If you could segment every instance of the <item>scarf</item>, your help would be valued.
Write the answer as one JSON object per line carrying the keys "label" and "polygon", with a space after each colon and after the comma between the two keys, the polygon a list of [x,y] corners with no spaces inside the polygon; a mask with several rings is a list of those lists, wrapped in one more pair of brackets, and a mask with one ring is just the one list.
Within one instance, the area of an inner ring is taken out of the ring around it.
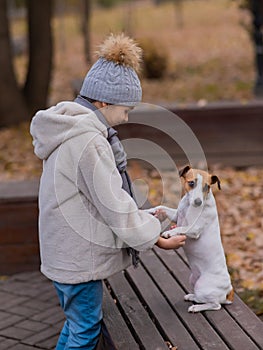
{"label": "scarf", "polygon": [[[99,120],[107,127],[108,135],[107,139],[112,149],[114,155],[116,166],[122,178],[122,187],[134,200],[136,203],[136,199],[132,187],[130,178],[127,171],[127,156],[121,143],[117,135],[118,135],[117,131],[113,128],[109,126],[105,118],[101,112],[91,103],[83,97],[79,95],[74,101],[75,102],[94,111]],[[134,249],[130,247],[127,248],[127,252],[132,258],[132,263],[134,267],[137,267],[139,262],[139,252]]]}

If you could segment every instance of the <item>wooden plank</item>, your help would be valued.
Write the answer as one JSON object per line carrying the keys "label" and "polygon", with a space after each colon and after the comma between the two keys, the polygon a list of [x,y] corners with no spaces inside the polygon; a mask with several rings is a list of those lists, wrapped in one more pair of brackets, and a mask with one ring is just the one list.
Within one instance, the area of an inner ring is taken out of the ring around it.
{"label": "wooden plank", "polygon": [[22,202],[19,202],[17,197],[13,203],[10,198],[7,202],[0,201],[0,274],[7,275],[25,271],[31,271],[39,268],[39,255],[38,232],[38,210],[37,201],[28,201],[24,198]]}
{"label": "wooden plank", "polygon": [[136,270],[132,267],[127,269],[127,272],[131,281],[136,287],[138,292],[146,305],[151,312],[158,323],[162,333],[166,335],[167,339],[172,345],[181,349],[190,349],[192,350],[199,349],[199,347],[195,342],[192,337],[182,323],[165,298],[161,293],[145,270],[140,265]]}
{"label": "wooden plank", "polygon": [[34,244],[28,244],[26,245],[10,245],[0,246],[0,275],[12,275],[21,272],[37,270],[39,269],[40,262],[38,245]]}
{"label": "wooden plank", "polygon": [[263,323],[248,307],[236,294],[235,299],[233,304],[228,306],[224,306],[225,308],[241,327],[244,331],[246,333],[250,336],[260,349],[263,349]]}
{"label": "wooden plank", "polygon": [[135,332],[137,337],[137,341],[141,344],[142,349],[161,350],[168,350],[164,340],[157,329],[143,306],[139,301],[137,296],[122,273],[115,275],[108,279],[113,292],[117,299],[127,318]]}
{"label": "wooden plank", "polygon": [[[243,330],[236,322],[226,310],[223,308],[219,311],[207,311],[203,313],[207,319],[227,345],[228,345],[230,349],[236,349],[243,348],[252,350],[256,350],[260,349],[252,339]],[[189,270],[184,274],[181,273],[184,268],[181,266],[185,265],[187,267],[183,261],[176,252],[170,251],[165,252],[159,249],[155,249],[155,251],[165,264],[170,271],[176,276],[180,279],[180,282],[185,290],[189,292],[189,278],[190,272]]]}
{"label": "wooden plank", "polygon": [[183,298],[185,293],[165,267],[154,253],[153,251],[148,251],[147,253],[141,254],[141,258],[142,262],[163,293],[172,305],[173,310],[177,313],[185,326],[203,350],[224,350],[229,349],[211,326],[205,317],[201,313],[193,314],[189,314],[187,310],[188,306]]}
{"label": "wooden plank", "polygon": [[[146,140],[150,140],[168,153],[176,162],[177,166],[187,161],[186,157],[184,153],[177,144],[178,140],[178,135],[186,135],[185,129],[176,122],[175,114],[192,130],[204,150],[208,163],[217,163],[235,166],[240,166],[263,165],[263,159],[262,155],[263,147],[263,142],[261,134],[263,127],[263,104],[253,104],[246,105],[236,104],[232,105],[220,104],[212,106],[210,105],[201,108],[197,106],[181,108],[177,108],[174,106],[168,106],[167,111],[163,112],[161,108],[139,108],[132,112],[129,117],[129,123],[117,127],[121,139],[125,139],[140,138]],[[151,146],[142,148],[134,143],[130,143],[131,150],[128,143],[125,148],[128,154],[134,154],[137,146],[138,150],[138,159],[144,159],[150,162],[159,160],[164,168],[172,167],[170,163],[161,158],[163,154],[156,154],[156,149],[154,152]],[[198,159],[198,155],[192,155]],[[170,132],[172,137],[168,136]]]}
{"label": "wooden plank", "polygon": [[123,319],[106,286],[104,284],[103,297],[104,301],[103,302],[103,307],[104,321],[113,340],[115,345],[118,349],[122,349],[133,350],[139,349],[138,345],[133,338],[127,325]]}
{"label": "wooden plank", "polygon": [[25,203],[11,204],[9,203],[5,205],[0,204],[0,220],[1,218],[0,230],[5,229],[5,231],[7,227],[18,229],[17,228],[25,227],[34,229],[36,231],[38,223],[38,209],[37,204],[33,203]]}
{"label": "wooden plank", "polygon": [[39,179],[34,179],[36,180],[12,181],[0,182],[0,203],[17,202],[21,203],[22,202],[28,202],[28,201],[37,203],[38,194],[39,186]]}
{"label": "wooden plank", "polygon": [[[11,205],[10,203],[6,205],[0,205],[0,244],[22,243],[29,242],[38,242],[38,236],[37,232],[38,228],[38,210],[36,204],[26,203],[22,203]],[[28,231],[26,235],[24,231]]]}
{"label": "wooden plank", "polygon": [[[229,305],[225,305],[224,307],[240,326],[244,331],[246,333],[252,338],[259,348],[263,348],[263,323],[240,298],[236,293],[235,296],[235,300],[233,304]],[[177,254],[187,263],[187,258],[182,248],[177,250]]]}
{"label": "wooden plank", "polygon": [[258,347],[249,336],[247,336],[234,320],[228,315],[224,309],[219,310],[221,311],[215,312],[204,312],[209,320],[217,330],[217,331],[221,336],[228,344],[231,349],[236,349],[243,348],[253,350],[259,349]]}

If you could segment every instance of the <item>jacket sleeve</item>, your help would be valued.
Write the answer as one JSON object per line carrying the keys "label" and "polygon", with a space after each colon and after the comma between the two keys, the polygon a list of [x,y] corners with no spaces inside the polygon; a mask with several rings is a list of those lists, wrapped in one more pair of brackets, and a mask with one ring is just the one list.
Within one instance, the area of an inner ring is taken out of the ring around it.
{"label": "jacket sleeve", "polygon": [[79,169],[79,186],[84,195],[91,198],[93,204],[106,224],[108,225],[118,238],[124,242],[127,246],[135,248],[140,251],[146,250],[153,247],[160,235],[161,227],[158,219],[146,212],[138,209],[137,205],[130,195],[126,191],[122,189],[122,179],[115,164],[115,160],[111,149],[106,140],[103,144],[94,142],[87,147],[83,153],[78,165]]}

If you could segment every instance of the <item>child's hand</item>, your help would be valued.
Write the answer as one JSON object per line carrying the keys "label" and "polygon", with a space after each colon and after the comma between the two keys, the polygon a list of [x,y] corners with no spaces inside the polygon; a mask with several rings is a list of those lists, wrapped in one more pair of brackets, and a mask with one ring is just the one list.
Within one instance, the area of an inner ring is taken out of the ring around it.
{"label": "child's hand", "polygon": [[160,222],[163,222],[167,217],[167,216],[166,212],[162,209],[157,209],[155,213],[154,212],[154,216],[158,219],[159,219]]}
{"label": "child's hand", "polygon": [[166,239],[167,238],[160,237],[157,242],[156,245],[161,248],[164,249],[177,249],[185,245],[186,237],[185,235],[177,235]]}
{"label": "child's hand", "polygon": [[156,216],[160,221],[164,221],[167,218],[172,221],[176,221],[175,219],[176,217],[177,209],[173,209],[165,206],[160,205],[149,209],[145,209],[145,211],[151,214]]}

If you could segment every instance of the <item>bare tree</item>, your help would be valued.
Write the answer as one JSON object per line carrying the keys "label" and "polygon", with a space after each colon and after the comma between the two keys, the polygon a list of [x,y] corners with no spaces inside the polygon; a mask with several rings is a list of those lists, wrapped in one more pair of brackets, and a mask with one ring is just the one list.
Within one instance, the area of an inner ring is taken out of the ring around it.
{"label": "bare tree", "polygon": [[26,81],[24,88],[24,94],[29,111],[32,113],[37,109],[45,107],[48,95],[48,91],[51,74],[52,64],[52,45],[51,22],[52,0],[39,1],[31,0],[27,0],[28,16],[29,49],[29,63]]}
{"label": "bare tree", "polygon": [[0,45],[1,49],[0,60],[0,126],[6,126],[30,119],[35,111],[46,106],[49,84],[51,75],[52,59],[52,45],[51,24],[52,6],[53,0],[38,1],[34,0],[26,0],[27,13],[29,53],[29,60],[26,78],[24,86],[19,86],[15,76],[13,64],[13,58],[11,48],[11,38],[9,28],[9,21],[7,11],[7,0],[0,0]]}
{"label": "bare tree", "polygon": [[263,27],[263,1],[261,0],[249,0],[251,1],[250,5],[253,16],[253,33],[255,48],[255,60],[257,72],[257,76],[254,91],[256,96],[261,97],[263,97],[263,33],[262,35]]}
{"label": "bare tree", "polygon": [[82,26],[83,35],[84,39],[84,50],[85,54],[86,62],[90,64],[91,62],[91,53],[90,26],[91,3],[91,0],[82,0],[83,4]]}
{"label": "bare tree", "polygon": [[183,5],[184,5],[183,2],[185,0],[173,0],[175,8],[176,24],[179,29],[183,27],[184,26]]}
{"label": "bare tree", "polygon": [[[174,5],[175,11],[175,15],[176,25],[178,29],[182,28],[184,24],[183,11],[184,4],[184,0],[170,0],[168,1],[172,2]],[[157,5],[159,5],[167,1],[169,0],[167,0],[154,0],[154,3]]]}
{"label": "bare tree", "polygon": [[12,55],[10,41],[10,36],[7,13],[7,0],[0,0],[0,48],[1,46],[0,63],[1,68],[0,71],[0,126],[5,126],[23,120],[28,113],[28,111],[23,95],[22,90],[18,87],[13,67]]}
{"label": "bare tree", "polygon": [[251,22],[251,27],[248,28],[246,27],[251,35],[253,42],[255,50],[255,60],[256,78],[254,86],[254,94],[259,97],[263,98],[263,0],[236,0],[239,6],[243,10],[249,10],[251,14],[252,21]]}
{"label": "bare tree", "polygon": [[124,27],[123,29],[126,34],[132,37],[134,33],[133,22],[133,16],[134,4],[135,6],[134,1],[131,0],[127,1],[126,6],[124,6],[125,15],[124,22]]}

